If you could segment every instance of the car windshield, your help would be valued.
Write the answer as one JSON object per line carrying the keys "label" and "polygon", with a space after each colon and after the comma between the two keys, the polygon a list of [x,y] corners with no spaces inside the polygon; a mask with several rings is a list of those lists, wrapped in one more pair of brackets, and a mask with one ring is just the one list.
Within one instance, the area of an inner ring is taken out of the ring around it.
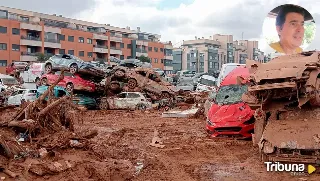
{"label": "car windshield", "polygon": [[227,85],[229,86],[224,86],[220,87],[216,96],[215,101],[217,104],[221,104],[225,105],[239,103],[237,102],[242,102],[242,94],[246,92],[247,90],[247,86],[245,85]]}
{"label": "car windshield", "polygon": [[215,86],[216,85],[216,81],[203,78],[201,78],[199,82],[200,84],[210,86]]}
{"label": "car windshield", "polygon": [[82,63],[85,62],[83,60],[73,55],[71,55],[71,59],[72,58]]}

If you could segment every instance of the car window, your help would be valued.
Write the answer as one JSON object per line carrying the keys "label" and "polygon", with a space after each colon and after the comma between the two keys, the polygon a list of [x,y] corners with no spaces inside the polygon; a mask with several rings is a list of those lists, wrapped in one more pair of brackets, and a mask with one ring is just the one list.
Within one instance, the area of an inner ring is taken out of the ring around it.
{"label": "car window", "polygon": [[126,93],[122,93],[118,95],[118,98],[126,98]]}
{"label": "car window", "polygon": [[36,93],[38,91],[36,90],[29,90],[28,93]]}
{"label": "car window", "polygon": [[139,98],[141,96],[139,94],[133,93],[128,93],[127,99],[128,98]]}
{"label": "car window", "polygon": [[62,97],[66,95],[66,91],[62,90],[57,90],[57,97]]}
{"label": "car window", "polygon": [[64,72],[64,76],[72,76],[74,75],[69,72]]}

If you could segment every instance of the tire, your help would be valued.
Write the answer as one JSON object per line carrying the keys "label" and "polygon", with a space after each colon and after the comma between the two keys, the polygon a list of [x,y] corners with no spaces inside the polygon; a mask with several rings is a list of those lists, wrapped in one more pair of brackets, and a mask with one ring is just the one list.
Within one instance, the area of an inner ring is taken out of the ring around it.
{"label": "tire", "polygon": [[116,77],[121,78],[125,76],[125,72],[122,70],[116,70],[114,74],[115,76]]}
{"label": "tire", "polygon": [[138,83],[137,82],[135,79],[131,78],[128,80],[128,86],[131,90],[132,89],[136,88]]}
{"label": "tire", "polygon": [[37,77],[35,80],[36,86],[37,89],[40,85],[41,87],[41,82],[40,78]]}
{"label": "tire", "polygon": [[136,109],[139,110],[146,110],[146,105],[142,104],[137,104]]}
{"label": "tire", "polygon": [[106,98],[102,98],[100,101],[99,105],[99,109],[102,110],[108,110],[109,108],[109,106]]}
{"label": "tire", "polygon": [[68,83],[66,86],[66,88],[65,88],[67,92],[70,92],[68,93],[72,94],[74,89],[74,85],[72,83]]}
{"label": "tire", "polygon": [[73,74],[77,73],[78,71],[78,65],[76,64],[71,64],[69,70],[70,73]]}
{"label": "tire", "polygon": [[45,71],[47,74],[52,72],[52,65],[49,63],[45,65]]}
{"label": "tire", "polygon": [[41,81],[41,85],[45,86],[49,83],[48,82],[47,78],[42,78]]}

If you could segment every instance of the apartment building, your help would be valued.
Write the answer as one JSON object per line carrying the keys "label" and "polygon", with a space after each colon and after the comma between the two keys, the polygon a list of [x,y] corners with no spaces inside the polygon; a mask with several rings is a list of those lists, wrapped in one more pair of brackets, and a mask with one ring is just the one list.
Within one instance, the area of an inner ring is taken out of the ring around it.
{"label": "apartment building", "polygon": [[72,19],[64,17],[60,15],[51,15],[23,10],[5,7],[0,7],[0,73],[4,73],[7,65],[14,61],[37,61],[36,53],[41,53],[49,55],[58,54],[72,54],[86,61],[104,61],[109,63],[110,56],[116,57],[120,59],[136,58],[142,55],[149,57],[154,68],[166,69],[170,73],[172,70],[172,47],[171,42],[163,43],[159,41],[160,35],[140,31],[140,27],[132,31],[130,27],[122,28],[112,26],[109,24],[101,24]]}
{"label": "apartment building", "polygon": [[181,48],[173,50],[173,71],[182,70],[190,70],[196,72],[207,72],[212,73],[216,72],[220,70],[222,65],[226,63],[241,63],[245,65],[246,59],[260,60],[262,52],[258,48],[258,41],[239,40],[241,41],[233,41],[233,35],[225,35],[215,34],[208,39],[195,37],[195,39],[191,40],[183,41]]}

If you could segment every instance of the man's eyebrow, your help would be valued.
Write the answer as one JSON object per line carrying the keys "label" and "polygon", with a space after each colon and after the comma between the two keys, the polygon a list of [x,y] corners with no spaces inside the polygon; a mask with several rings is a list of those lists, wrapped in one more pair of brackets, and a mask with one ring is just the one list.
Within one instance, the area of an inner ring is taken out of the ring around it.
{"label": "man's eyebrow", "polygon": [[[300,22],[297,20],[292,20],[288,23],[296,22]],[[301,23],[304,23],[306,21],[301,21]]]}

